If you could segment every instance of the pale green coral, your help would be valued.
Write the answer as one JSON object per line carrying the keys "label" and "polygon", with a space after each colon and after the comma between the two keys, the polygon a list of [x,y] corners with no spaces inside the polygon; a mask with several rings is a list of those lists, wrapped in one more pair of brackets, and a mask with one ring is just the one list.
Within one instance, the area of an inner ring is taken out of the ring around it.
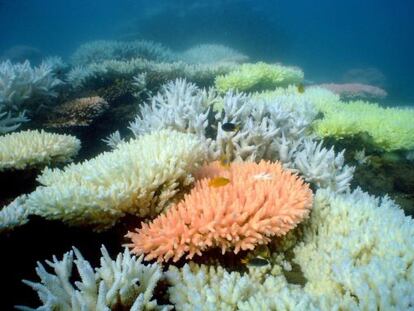
{"label": "pale green coral", "polygon": [[315,122],[314,126],[314,130],[317,135],[321,137],[333,137],[337,139],[341,139],[347,137],[367,133],[372,139],[373,144],[377,147],[387,151],[400,150],[409,150],[414,148],[414,110],[410,109],[392,108],[387,108],[381,107],[376,104],[360,101],[345,103],[336,103],[330,108],[324,111],[324,118]]}
{"label": "pale green coral", "polygon": [[263,62],[259,62],[255,64],[243,64],[233,71],[225,75],[219,76],[216,78],[215,83],[216,88],[221,92],[225,92],[229,90],[246,91],[244,92],[272,89],[276,88],[278,86],[284,86],[301,82],[304,78],[304,74],[302,70],[296,67],[289,67],[276,64],[267,64]]}

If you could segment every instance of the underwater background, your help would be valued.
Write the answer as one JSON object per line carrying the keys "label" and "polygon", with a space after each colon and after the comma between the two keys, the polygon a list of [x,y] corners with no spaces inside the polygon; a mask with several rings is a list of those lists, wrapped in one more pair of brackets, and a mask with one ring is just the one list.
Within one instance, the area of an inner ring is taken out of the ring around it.
{"label": "underwater background", "polygon": [[[18,0],[0,2],[0,272],[7,288],[0,303],[0,310],[13,310],[15,305],[43,306],[43,310],[365,310],[414,310],[414,57],[414,2],[406,0],[290,1],[214,0],[208,1],[90,0]],[[211,216],[217,208],[221,216]]]}
{"label": "underwater background", "polygon": [[356,0],[335,2],[322,0],[316,4],[308,1],[287,2],[283,1],[240,1],[236,0],[212,1],[109,1],[38,1],[4,1],[0,4],[2,36],[0,47],[3,51],[18,45],[24,45],[39,49],[42,55],[59,55],[67,58],[81,43],[100,39],[123,40],[146,39],[160,42],[174,49],[184,49],[200,43],[211,42],[226,44],[247,54],[254,60],[276,61],[298,65],[316,82],[340,81],[348,70],[355,68],[375,68],[384,74],[387,89],[395,104],[409,104],[413,102],[413,77],[411,73],[414,63],[412,55],[414,50],[412,17],[414,6],[412,2],[404,0],[394,2],[369,0],[362,3]]}

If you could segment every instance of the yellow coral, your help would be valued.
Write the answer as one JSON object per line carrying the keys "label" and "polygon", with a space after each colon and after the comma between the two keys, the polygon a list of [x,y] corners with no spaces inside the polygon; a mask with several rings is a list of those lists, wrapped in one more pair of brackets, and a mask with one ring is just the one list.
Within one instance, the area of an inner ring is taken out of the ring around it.
{"label": "yellow coral", "polygon": [[278,86],[286,86],[290,84],[298,83],[302,81],[304,76],[303,72],[300,68],[283,66],[278,64],[267,64],[263,62],[259,62],[255,64],[244,64],[233,71],[225,75],[219,76],[216,78],[215,83],[216,88],[221,92],[225,92],[229,90],[246,91],[255,91],[269,89],[273,89]]}

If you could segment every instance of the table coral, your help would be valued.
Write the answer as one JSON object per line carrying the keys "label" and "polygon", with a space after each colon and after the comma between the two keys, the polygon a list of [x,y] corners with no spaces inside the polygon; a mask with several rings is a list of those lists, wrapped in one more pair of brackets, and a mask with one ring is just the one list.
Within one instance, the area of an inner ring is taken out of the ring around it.
{"label": "table coral", "polygon": [[[250,162],[232,164],[229,168],[224,168],[216,162],[202,168],[196,175],[199,179],[192,191],[179,203],[153,221],[149,224],[145,224],[135,232],[130,232],[126,235],[133,241],[129,245],[134,253],[145,254],[147,260],[156,259],[160,261],[177,260],[186,254],[186,258],[190,259],[196,254],[200,255],[205,250],[212,247],[219,247],[223,253],[232,249],[236,254],[241,250],[253,249],[256,245],[268,243],[271,236],[280,236],[285,234],[309,215],[312,199],[312,193],[308,185],[295,175],[288,171],[283,169],[280,164],[263,161],[258,164]],[[211,178],[222,176],[229,179],[230,183],[222,187],[212,187],[210,183]]]}
{"label": "table coral", "polygon": [[35,166],[43,166],[51,163],[68,162],[78,153],[81,143],[76,137],[70,135],[49,133],[44,131],[28,130],[7,134],[0,137],[0,171],[11,169],[24,169]]}

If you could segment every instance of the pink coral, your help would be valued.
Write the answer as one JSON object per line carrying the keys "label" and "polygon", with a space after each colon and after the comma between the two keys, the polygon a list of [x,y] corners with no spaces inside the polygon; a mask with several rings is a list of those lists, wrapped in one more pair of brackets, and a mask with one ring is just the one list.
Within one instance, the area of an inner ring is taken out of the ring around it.
{"label": "pink coral", "polygon": [[[133,241],[128,245],[135,254],[146,254],[145,260],[167,261],[171,259],[175,262],[187,253],[186,258],[190,259],[196,254],[200,255],[205,250],[212,247],[219,247],[224,252],[232,249],[236,254],[241,250],[252,250],[256,245],[268,243],[271,236],[280,236],[285,234],[308,216],[312,202],[312,193],[307,184],[297,176],[289,171],[283,169],[280,164],[263,161],[258,164],[253,162],[233,163],[228,169],[215,162],[204,167],[196,174],[199,179],[190,193],[185,196],[183,200],[155,219],[150,224],[144,224],[134,232],[129,232],[126,236]],[[218,176],[229,179],[230,183],[220,186],[212,186],[211,181]]]}
{"label": "pink coral", "polygon": [[381,88],[372,85],[357,83],[348,83],[340,84],[331,83],[327,84],[321,84],[318,86],[327,89],[339,95],[342,99],[346,100],[361,99],[382,99],[387,96],[387,92]]}

